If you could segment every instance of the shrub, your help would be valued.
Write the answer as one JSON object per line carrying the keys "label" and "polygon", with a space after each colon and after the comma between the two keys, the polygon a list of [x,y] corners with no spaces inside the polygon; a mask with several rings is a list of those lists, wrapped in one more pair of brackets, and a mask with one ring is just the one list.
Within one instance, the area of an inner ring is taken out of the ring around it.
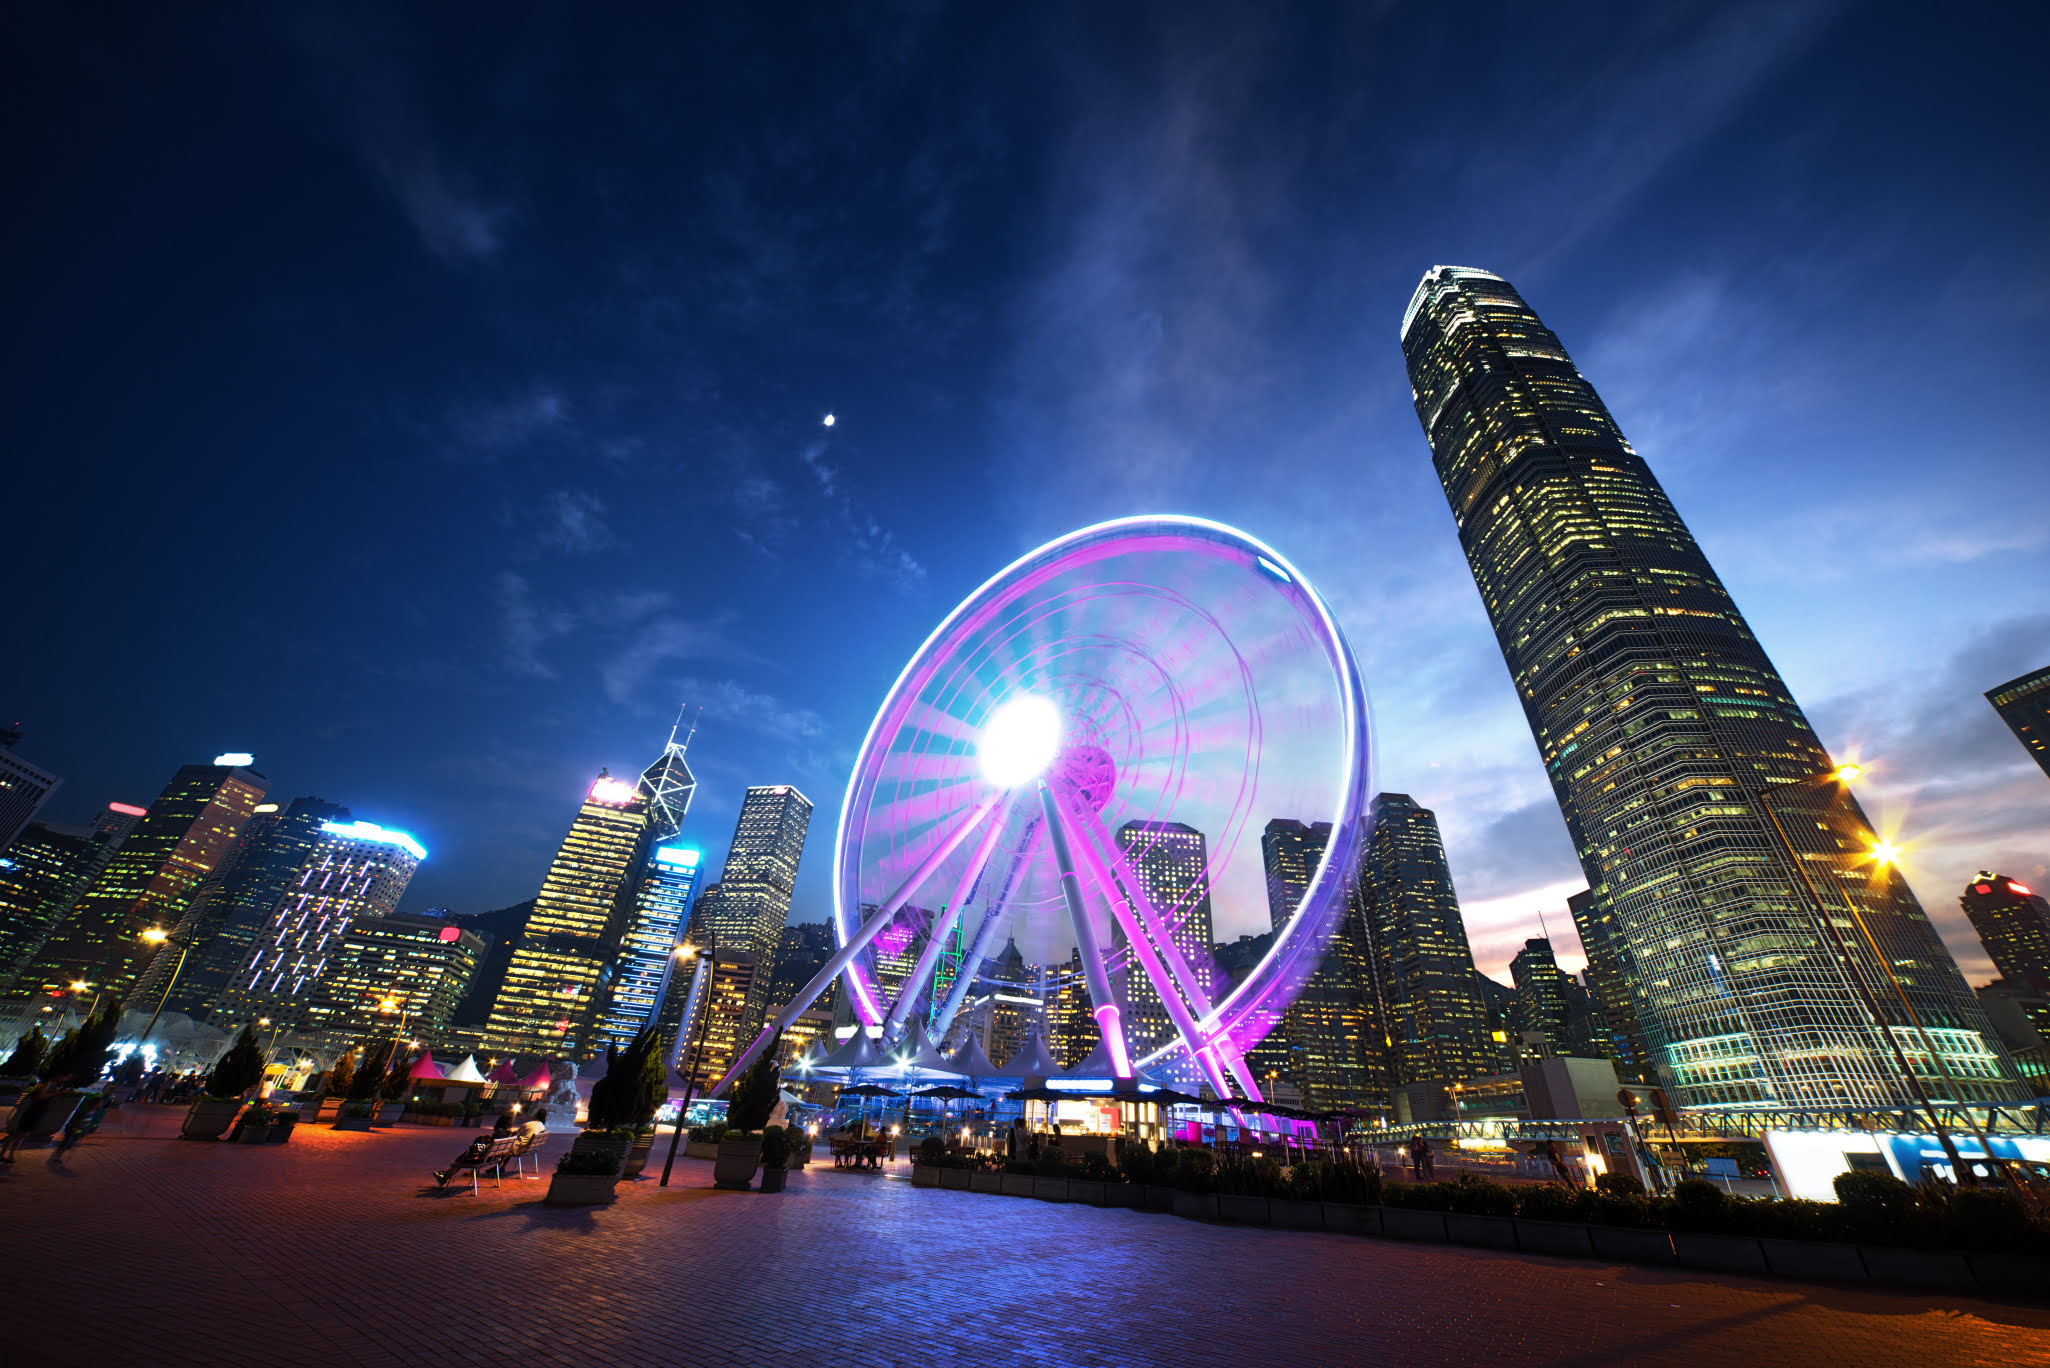
{"label": "shrub", "polygon": [[1730,1205],[1736,1233],[1775,1238],[1822,1240],[1842,1239],[1844,1232],[1842,1214],[1836,1205],[1798,1199],[1736,1201]]}
{"label": "shrub", "polygon": [[45,1057],[40,1076],[45,1079],[67,1073],[81,1088],[97,1079],[106,1066],[118,1024],[119,1002],[111,1002],[80,1025],[69,1031]]}
{"label": "shrub", "polygon": [[1470,1174],[1461,1176],[1452,1183],[1443,1185],[1448,1188],[1449,1210],[1457,1213],[1508,1217],[1516,1214],[1517,1203],[1515,1194],[1509,1187]]}
{"label": "shrub", "polygon": [[[794,1148],[791,1132],[792,1127],[770,1126],[764,1131],[761,1150],[761,1163],[764,1168],[779,1169],[786,1167],[788,1159]],[[938,1137],[929,1137],[920,1147],[921,1154]]]}
{"label": "shrub", "polygon": [[1640,1228],[1657,1225],[1652,1201],[1641,1191],[1634,1193],[1603,1192],[1598,1190],[1592,1196],[1588,1219],[1594,1223],[1611,1226]]}
{"label": "shrub", "polygon": [[945,1141],[938,1135],[929,1135],[919,1142],[916,1148],[914,1162],[921,1165],[936,1166],[943,1161],[946,1151]]}
{"label": "shrub", "polygon": [[562,1155],[558,1161],[556,1172],[567,1175],[608,1176],[619,1174],[622,1164],[622,1156],[612,1149],[595,1148],[579,1151],[574,1149]]}
{"label": "shrub", "polygon": [[389,1064],[391,1049],[389,1041],[366,1049],[362,1061],[351,1071],[346,1096],[350,1101],[367,1102],[376,1095]]}
{"label": "shrub", "polygon": [[215,1098],[230,1098],[239,1097],[260,1082],[265,1070],[266,1062],[262,1049],[258,1046],[254,1023],[245,1025],[235,1042],[210,1071],[204,1084],[205,1095]]}
{"label": "shrub", "polygon": [[21,1078],[39,1077],[41,1064],[49,1052],[49,1041],[37,1025],[18,1040],[12,1052],[0,1067],[0,1077]]}
{"label": "shrub", "polygon": [[1961,1247],[2010,1252],[2050,1249],[2050,1223],[2033,1215],[2020,1197],[2006,1188],[1982,1187],[1956,1189],[1949,1193],[1941,1228],[1948,1237],[1947,1243]]}
{"label": "shrub", "polygon": [[1092,1151],[1081,1156],[1078,1167],[1078,1176],[1086,1180],[1095,1181],[1110,1181],[1116,1176],[1116,1171],[1106,1156],[1100,1153]]}
{"label": "shrub", "polygon": [[1645,1191],[1643,1185],[1635,1176],[1622,1172],[1604,1172],[1596,1177],[1595,1188],[1598,1193],[1613,1196],[1623,1196],[1640,1195]]}
{"label": "shrub", "polygon": [[1036,1166],[1036,1171],[1040,1176],[1057,1177],[1067,1176],[1067,1163],[1065,1151],[1058,1145],[1050,1145],[1043,1149]]}
{"label": "shrub", "polygon": [[354,1095],[352,1089],[356,1070],[355,1053],[353,1049],[343,1053],[327,1075],[326,1095],[336,1097],[350,1097]]}
{"label": "shrub", "polygon": [[1670,1210],[1672,1227],[1683,1231],[1712,1232],[1724,1229],[1729,1218],[1727,1193],[1714,1183],[1703,1179],[1690,1178],[1681,1180],[1675,1187]]}
{"label": "shrub", "polygon": [[1837,1175],[1833,1182],[1843,1223],[1853,1238],[1870,1241],[1894,1241],[1909,1238],[1913,1227],[1919,1224],[1918,1197],[1915,1189],[1889,1173],[1866,1170],[1853,1170]]}
{"label": "shrub", "polygon": [[1136,1184],[1147,1184],[1157,1181],[1158,1164],[1155,1153],[1145,1143],[1138,1141],[1128,1141],[1121,1147],[1118,1173],[1124,1182]]}
{"label": "shrub", "polygon": [[729,1128],[726,1122],[720,1121],[703,1126],[690,1128],[687,1133],[687,1139],[694,1143],[718,1143],[723,1140]]}
{"label": "shrub", "polygon": [[733,1087],[728,1106],[728,1125],[733,1131],[756,1132],[766,1124],[776,1105],[780,1090],[780,1068],[777,1062],[781,1048],[781,1036],[779,1032]]}
{"label": "shrub", "polygon": [[1383,1176],[1377,1164],[1363,1163],[1350,1154],[1341,1154],[1334,1160],[1317,1166],[1321,1189],[1320,1200],[1333,1202],[1380,1205],[1383,1197]]}
{"label": "shrub", "polygon": [[1587,1221],[1591,1213],[1592,1195],[1556,1182],[1523,1188],[1518,1194],[1518,1215],[1526,1219],[1561,1221]]}
{"label": "shrub", "polygon": [[1181,1148],[1177,1153],[1171,1177],[1172,1185],[1183,1191],[1205,1193],[1215,1191],[1216,1169],[1216,1155],[1207,1147],[1191,1145]]}

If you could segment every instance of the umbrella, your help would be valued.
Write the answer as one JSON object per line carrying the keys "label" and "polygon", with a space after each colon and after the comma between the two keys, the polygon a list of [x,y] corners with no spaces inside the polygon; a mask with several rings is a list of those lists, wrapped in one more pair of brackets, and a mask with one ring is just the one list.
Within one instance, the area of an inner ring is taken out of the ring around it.
{"label": "umbrella", "polygon": [[1008,1100],[1015,1100],[1049,1102],[1064,1100],[1072,1100],[1078,1095],[1071,1093],[1056,1092],[1042,1086],[1037,1088],[1014,1090],[1003,1095]]}
{"label": "umbrella", "polygon": [[836,1095],[840,1097],[898,1097],[903,1095],[895,1091],[874,1084],[863,1084],[854,1086],[840,1088]]}
{"label": "umbrella", "polygon": [[951,1100],[975,1098],[982,1096],[973,1090],[951,1085],[941,1085],[912,1091],[909,1096],[936,1098]]}
{"label": "umbrella", "polygon": [[1115,1091],[1110,1094],[1112,1099],[1122,1102],[1143,1102],[1164,1105],[1203,1105],[1201,1098],[1165,1088],[1143,1092],[1134,1088]]}

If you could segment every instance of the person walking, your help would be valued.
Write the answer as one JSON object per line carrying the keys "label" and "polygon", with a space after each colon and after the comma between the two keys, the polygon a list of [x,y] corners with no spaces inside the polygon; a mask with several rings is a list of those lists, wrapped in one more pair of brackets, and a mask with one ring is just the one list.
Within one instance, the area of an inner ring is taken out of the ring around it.
{"label": "person walking", "polygon": [[21,1098],[10,1118],[4,1140],[0,1140],[0,1162],[14,1163],[20,1146],[44,1115],[53,1097],[69,1085],[71,1074],[59,1072],[40,1082]]}

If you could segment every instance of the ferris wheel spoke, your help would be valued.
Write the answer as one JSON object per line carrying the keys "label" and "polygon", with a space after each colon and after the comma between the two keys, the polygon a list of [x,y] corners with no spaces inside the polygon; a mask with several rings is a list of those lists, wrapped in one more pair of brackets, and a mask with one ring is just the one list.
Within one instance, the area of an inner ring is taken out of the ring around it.
{"label": "ferris wheel spoke", "polygon": [[1013,856],[1002,887],[994,900],[990,901],[972,950],[958,971],[945,1004],[935,1023],[934,1034],[936,1038],[944,1038],[987,956],[996,934],[1004,922],[1013,888],[1019,872],[1035,856],[1044,826],[1042,818],[1033,818],[1027,824],[1023,838]]}
{"label": "ferris wheel spoke", "polygon": [[1080,810],[1073,814],[1084,838],[1121,885],[1166,964],[1170,966],[1197,1018],[1208,1018],[1212,1013],[1212,1004],[1200,981],[1174,941],[1164,922],[1128,861],[1103,826],[1099,815],[1086,804],[1079,804]]}
{"label": "ferris wheel spoke", "polygon": [[[889,925],[907,901],[993,812],[1010,798],[1008,791],[998,791],[979,805],[942,840],[884,904],[854,932],[805,987],[801,989],[736,1060],[711,1091],[712,1097],[723,1093],[777,1035],[790,1026],[875,938]],[[864,1020],[880,1014],[874,1002],[864,1002],[856,990],[856,1011]],[[850,986],[858,981],[851,975]]]}
{"label": "ferris wheel spoke", "polygon": [[952,927],[961,916],[963,907],[988,862],[1005,825],[1005,817],[987,823],[987,830],[972,856],[963,869],[952,898],[942,909],[931,930],[924,948],[910,975],[899,988],[898,996],[884,1024],[884,1043],[894,1042],[917,998],[933,975]]}
{"label": "ferris wheel spoke", "polygon": [[1081,882],[1075,870],[1061,814],[1062,803],[1056,799],[1052,789],[1042,782],[1039,791],[1050,843],[1059,873],[1060,887],[1077,944],[1095,1018],[1116,1078],[1131,1077],[1131,1065],[1120,1021],[1120,1015],[1082,895]]}

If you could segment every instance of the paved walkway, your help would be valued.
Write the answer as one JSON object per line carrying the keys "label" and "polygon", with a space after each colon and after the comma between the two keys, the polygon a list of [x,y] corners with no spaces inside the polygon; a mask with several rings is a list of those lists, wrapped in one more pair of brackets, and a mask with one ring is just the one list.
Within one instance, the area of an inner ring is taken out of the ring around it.
{"label": "paved walkway", "polygon": [[366,1134],[305,1127],[283,1148],[95,1136],[58,1167],[34,1150],[0,1172],[0,1222],[10,1254],[0,1364],[52,1368],[249,1363],[564,1365],[1139,1365],[1570,1364],[1679,1363],[1739,1368],[2050,1363],[2050,1311],[1954,1296],[1836,1288],[1184,1221],[1173,1217],[914,1188],[903,1178],[808,1170],[782,1196],[711,1190],[709,1163],[678,1158],[677,1187],[627,1183],[611,1208],[548,1209],[536,1182],[437,1191],[427,1179],[472,1133],[412,1127]]}

